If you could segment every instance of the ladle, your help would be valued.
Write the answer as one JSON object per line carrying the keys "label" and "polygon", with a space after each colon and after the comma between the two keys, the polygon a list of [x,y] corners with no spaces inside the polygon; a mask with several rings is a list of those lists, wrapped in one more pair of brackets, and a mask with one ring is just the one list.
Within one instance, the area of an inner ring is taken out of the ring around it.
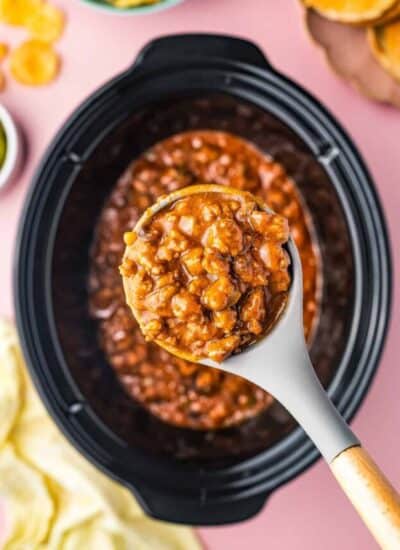
{"label": "ladle", "polygon": [[[381,547],[390,550],[400,550],[400,496],[383,474],[333,405],[320,383],[312,366],[304,336],[303,325],[303,298],[302,269],[299,254],[291,237],[286,248],[291,258],[292,278],[287,307],[272,330],[263,338],[240,353],[232,356],[220,363],[207,359],[198,360],[176,349],[167,346],[168,351],[187,359],[243,377],[273,395],[295,418],[318,448],[338,482]],[[161,198],[146,211],[133,230],[137,233],[158,212],[179,199],[195,193],[208,192],[221,192],[239,196],[250,195],[234,189],[216,185],[196,185],[179,190]],[[125,292],[129,303],[129,279],[124,279]],[[252,197],[265,210],[271,212],[259,199]]]}

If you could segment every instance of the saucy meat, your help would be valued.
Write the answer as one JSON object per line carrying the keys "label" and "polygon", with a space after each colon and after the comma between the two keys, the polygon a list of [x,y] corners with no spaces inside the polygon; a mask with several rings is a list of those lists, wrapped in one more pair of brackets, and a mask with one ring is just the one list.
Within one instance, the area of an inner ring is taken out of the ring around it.
{"label": "saucy meat", "polygon": [[206,357],[219,362],[253,342],[273,326],[286,304],[290,279],[288,271],[289,257],[283,245],[289,239],[289,228],[286,218],[270,212],[250,193],[215,185],[197,185],[171,194],[167,206],[163,200],[145,213],[134,230],[125,234],[124,239],[127,246],[120,270],[123,277],[126,297],[147,341],[153,341],[178,356],[194,361]]}
{"label": "saucy meat", "polygon": [[147,343],[125,300],[123,285],[118,269],[124,253],[123,234],[133,228],[144,211],[162,195],[193,184],[214,183],[249,191],[259,197],[276,212],[288,219],[292,235],[299,250],[303,268],[304,322],[305,335],[310,341],[317,320],[319,307],[318,278],[320,271],[318,251],[314,242],[312,221],[293,181],[286,175],[283,167],[242,139],[224,132],[205,130],[178,134],[158,143],[135,160],[122,175],[105,203],[97,224],[91,253],[89,278],[90,312],[98,327],[100,344],[108,360],[127,392],[153,414],[164,421],[177,426],[205,430],[237,425],[257,415],[273,403],[273,398],[266,392],[239,377],[177,358],[153,343]]}

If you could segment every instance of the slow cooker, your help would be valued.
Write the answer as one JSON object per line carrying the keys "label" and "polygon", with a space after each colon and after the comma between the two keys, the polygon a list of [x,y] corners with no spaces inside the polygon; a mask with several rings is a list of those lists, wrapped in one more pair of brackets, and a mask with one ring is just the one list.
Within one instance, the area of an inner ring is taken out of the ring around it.
{"label": "slow cooker", "polygon": [[[129,162],[154,143],[180,131],[204,128],[222,130],[241,136],[279,161],[294,180],[312,216],[322,257],[323,277],[321,315],[310,353],[333,402],[348,421],[357,411],[375,373],[385,337],[389,315],[391,268],[387,231],[376,191],[359,153],[338,123],[315,98],[271,67],[262,52],[250,42],[226,36],[210,35],[175,35],[154,40],[141,51],[133,65],[89,97],[69,119],[50,146],[34,178],[21,218],[15,259],[14,287],[17,324],[26,360],[35,383],[51,415],[74,446],[98,467],[133,491],[146,512],[157,519],[195,525],[236,522],[251,517],[261,509],[272,492],[311,465],[318,457],[318,452],[302,430],[295,425],[271,445],[263,444],[263,436],[270,428],[260,416],[237,428],[203,432],[172,427],[155,418],[123,392],[97,343],[95,323],[89,318],[87,302],[87,279],[90,245],[96,220],[106,197]],[[182,455],[182,447],[193,451]]]}

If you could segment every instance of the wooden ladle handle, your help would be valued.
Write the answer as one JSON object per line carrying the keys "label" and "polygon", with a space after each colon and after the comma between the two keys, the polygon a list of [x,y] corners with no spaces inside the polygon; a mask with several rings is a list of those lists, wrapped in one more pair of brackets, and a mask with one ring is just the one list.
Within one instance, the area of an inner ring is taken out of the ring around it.
{"label": "wooden ladle handle", "polygon": [[330,464],[332,472],[381,548],[391,550],[400,550],[400,496],[383,474],[366,451],[361,446],[354,446],[340,453]]}

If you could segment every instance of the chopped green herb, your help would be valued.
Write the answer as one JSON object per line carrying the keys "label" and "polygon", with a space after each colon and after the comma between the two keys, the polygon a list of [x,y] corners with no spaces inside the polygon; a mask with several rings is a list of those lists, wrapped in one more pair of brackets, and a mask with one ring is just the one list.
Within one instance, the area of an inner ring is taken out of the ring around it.
{"label": "chopped green herb", "polygon": [[5,132],[3,127],[1,123],[0,124],[0,169],[1,169],[4,163],[5,157],[6,157],[7,143]]}

